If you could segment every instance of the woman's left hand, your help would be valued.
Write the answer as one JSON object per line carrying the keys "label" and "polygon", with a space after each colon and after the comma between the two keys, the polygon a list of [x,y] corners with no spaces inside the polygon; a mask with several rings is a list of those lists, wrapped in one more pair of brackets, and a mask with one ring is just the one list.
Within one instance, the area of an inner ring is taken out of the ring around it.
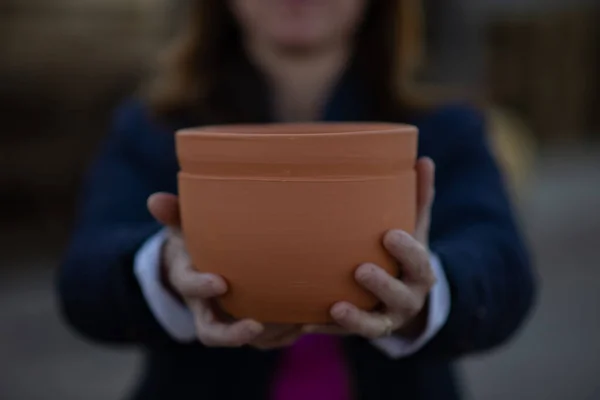
{"label": "woman's left hand", "polygon": [[337,325],[318,326],[312,325],[305,326],[304,331],[309,333],[354,334],[371,339],[388,336],[393,333],[409,338],[418,337],[425,329],[427,318],[427,301],[429,293],[436,280],[429,261],[428,238],[430,219],[430,212],[434,196],[434,164],[429,158],[423,158],[418,161],[416,166],[418,186],[417,193],[417,224],[414,236],[402,231],[389,231],[384,239],[384,246],[398,262],[400,270],[399,278],[393,277],[377,265],[369,264],[360,266],[355,273],[356,281],[379,298],[384,308],[378,312],[366,312],[346,302],[336,303],[331,310],[331,315]]}

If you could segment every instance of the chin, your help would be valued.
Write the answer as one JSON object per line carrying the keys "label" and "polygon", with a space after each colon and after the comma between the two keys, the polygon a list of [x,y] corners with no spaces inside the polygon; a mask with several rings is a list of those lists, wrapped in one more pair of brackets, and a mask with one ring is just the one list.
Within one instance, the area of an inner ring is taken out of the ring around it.
{"label": "chin", "polygon": [[284,34],[278,35],[274,38],[274,42],[278,44],[278,47],[283,48],[287,48],[295,50],[305,50],[316,49],[322,46],[323,40],[316,35],[309,35],[302,33],[299,34],[295,33],[291,33],[289,34]]}
{"label": "chin", "polygon": [[280,49],[292,51],[308,51],[315,50],[319,48],[318,43],[313,42],[309,41],[295,40],[291,40],[287,41],[280,41],[278,46]]}

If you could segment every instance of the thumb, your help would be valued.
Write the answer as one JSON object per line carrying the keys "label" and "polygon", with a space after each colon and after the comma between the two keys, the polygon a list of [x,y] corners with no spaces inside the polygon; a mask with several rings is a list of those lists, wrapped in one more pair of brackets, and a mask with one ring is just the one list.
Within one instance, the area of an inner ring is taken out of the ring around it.
{"label": "thumb", "polygon": [[427,245],[429,232],[431,209],[435,195],[435,165],[431,159],[425,157],[418,160],[416,165],[417,179],[417,220],[415,232],[415,238],[424,245]]}
{"label": "thumb", "polygon": [[148,210],[157,221],[166,226],[172,228],[180,228],[181,223],[180,219],[180,215],[178,197],[172,194],[159,192],[151,195],[147,201]]}

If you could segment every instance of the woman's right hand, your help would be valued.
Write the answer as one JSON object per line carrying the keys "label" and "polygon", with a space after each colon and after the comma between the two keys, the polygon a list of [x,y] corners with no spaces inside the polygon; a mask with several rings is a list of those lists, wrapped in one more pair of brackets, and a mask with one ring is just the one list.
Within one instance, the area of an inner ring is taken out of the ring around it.
{"label": "woman's right hand", "polygon": [[216,304],[215,298],[227,292],[227,284],[223,278],[216,275],[198,272],[194,269],[184,243],[180,228],[179,206],[177,197],[170,194],[158,193],[151,196],[148,200],[148,208],[152,215],[169,229],[166,241],[163,246],[162,257],[163,279],[165,286],[185,302],[194,315],[198,339],[207,347],[239,347],[247,345],[262,349],[270,349],[288,346],[294,342],[302,333],[302,327],[295,325],[280,325],[276,324],[264,325],[256,321],[248,319],[236,321],[226,315]]}

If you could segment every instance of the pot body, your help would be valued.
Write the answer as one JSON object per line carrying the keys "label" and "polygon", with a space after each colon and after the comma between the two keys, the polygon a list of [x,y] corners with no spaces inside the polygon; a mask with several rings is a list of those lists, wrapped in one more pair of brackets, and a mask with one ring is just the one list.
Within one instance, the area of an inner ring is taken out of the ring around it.
{"label": "pot body", "polygon": [[225,311],[237,318],[250,318],[269,323],[330,323],[329,309],[337,301],[347,301],[367,310],[376,306],[377,300],[354,281],[354,272],[361,263],[374,262],[394,274],[398,272],[395,263],[382,247],[382,237],[388,229],[414,230],[416,214],[416,178],[414,168],[417,146],[417,129],[408,125],[323,123],[319,124],[283,124],[209,127],[180,131],[177,135],[177,151],[180,164],[179,187],[182,223],[187,247],[195,267],[200,271],[219,274],[229,282],[229,292],[219,300]]}

